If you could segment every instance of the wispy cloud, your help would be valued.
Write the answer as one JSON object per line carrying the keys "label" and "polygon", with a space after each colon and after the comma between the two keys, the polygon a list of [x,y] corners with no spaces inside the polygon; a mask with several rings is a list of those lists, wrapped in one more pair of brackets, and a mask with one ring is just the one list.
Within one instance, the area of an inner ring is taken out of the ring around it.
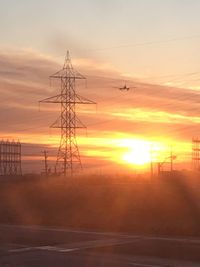
{"label": "wispy cloud", "polygon": [[[80,132],[80,144],[85,154],[90,156],[95,154],[95,150],[103,151],[103,148],[111,145],[106,143],[106,132],[113,136],[113,140],[117,139],[114,133],[123,133],[128,136],[136,137],[141,136],[150,139],[169,136],[173,140],[178,139],[188,143],[193,135],[198,135],[200,128],[199,106],[200,98],[198,91],[164,86],[155,85],[139,82],[130,78],[126,81],[130,87],[135,87],[126,92],[122,92],[115,88],[123,85],[123,76],[107,64],[99,63],[94,60],[78,58],[74,60],[75,67],[88,77],[87,83],[78,84],[77,89],[78,93],[97,102],[97,109],[94,107],[81,107],[77,109],[80,117],[84,124],[88,126],[88,137],[91,143],[92,138],[103,138],[102,145],[95,149],[95,144],[101,142],[100,139],[93,143],[94,151],[90,148],[86,154],[86,144],[84,140],[85,132]],[[13,136],[13,138],[19,138],[25,142],[54,144],[59,143],[59,132],[52,130],[50,137],[48,126],[57,118],[59,111],[59,106],[46,106],[42,107],[42,112],[38,112],[38,101],[42,99],[58,93],[59,89],[58,84],[54,84],[50,88],[48,79],[49,75],[60,69],[62,65],[57,58],[45,55],[29,50],[20,51],[0,51],[0,79],[1,105],[0,130],[1,136]]]}

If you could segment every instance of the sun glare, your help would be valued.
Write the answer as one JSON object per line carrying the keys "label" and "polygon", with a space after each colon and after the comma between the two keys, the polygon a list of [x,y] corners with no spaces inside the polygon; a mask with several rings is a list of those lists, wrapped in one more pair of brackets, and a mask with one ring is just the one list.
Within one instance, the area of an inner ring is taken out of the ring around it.
{"label": "sun glare", "polygon": [[144,140],[132,139],[126,139],[120,144],[124,147],[126,147],[126,149],[121,155],[121,162],[124,163],[131,165],[143,166],[146,165],[152,161],[158,161],[158,158],[162,156],[165,150],[164,145],[159,142],[153,142]]}
{"label": "sun glare", "polygon": [[140,165],[144,165],[150,162],[151,160],[151,153],[148,147],[147,147],[143,145],[139,145],[138,148],[133,148],[129,151],[123,154],[122,156],[122,160],[127,163],[129,164]]}

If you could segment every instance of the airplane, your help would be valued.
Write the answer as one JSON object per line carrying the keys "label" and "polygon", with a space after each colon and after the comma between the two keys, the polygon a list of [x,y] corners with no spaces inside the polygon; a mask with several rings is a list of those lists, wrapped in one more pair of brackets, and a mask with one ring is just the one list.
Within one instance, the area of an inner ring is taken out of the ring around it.
{"label": "airplane", "polygon": [[128,91],[132,88],[136,88],[134,87],[130,87],[126,85],[126,82],[125,85],[122,87],[114,87],[122,91]]}
{"label": "airplane", "polygon": [[123,87],[121,87],[117,88],[122,91],[126,91],[124,90],[129,91],[130,87],[127,87],[126,83]]}

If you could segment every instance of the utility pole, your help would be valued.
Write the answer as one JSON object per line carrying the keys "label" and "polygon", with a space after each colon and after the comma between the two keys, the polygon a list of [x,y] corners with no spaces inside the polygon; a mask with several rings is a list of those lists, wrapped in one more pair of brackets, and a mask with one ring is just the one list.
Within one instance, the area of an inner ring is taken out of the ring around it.
{"label": "utility pole", "polygon": [[150,153],[150,169],[151,177],[151,181],[153,178],[153,149],[151,144]]}
{"label": "utility pole", "polygon": [[[173,170],[173,162],[177,157],[177,156],[173,154],[173,151],[171,146],[170,156],[166,157],[163,161],[164,162],[158,162],[158,174],[162,173],[161,172],[162,167],[166,164],[168,163],[168,164],[170,163],[170,171],[172,174]],[[169,161],[170,159],[170,162]]]}
{"label": "utility pole", "polygon": [[170,169],[172,173],[173,171],[173,159],[174,159],[172,147],[171,146],[170,157]]}
{"label": "utility pole", "polygon": [[70,55],[68,50],[67,53],[64,64],[63,68],[61,70],[50,76],[50,78],[58,80],[60,84],[60,94],[45,99],[39,102],[48,103],[59,103],[61,108],[60,115],[56,122],[51,125],[52,128],[59,128],[61,132],[60,133],[60,145],[57,154],[57,158],[55,168],[57,173],[59,173],[65,176],[72,176],[74,172],[78,169],[82,169],[82,166],[80,157],[79,150],[76,138],[76,130],[82,128],[86,128],[84,124],[81,122],[77,116],[76,109],[77,104],[96,104],[96,103],[77,94],[76,91],[76,81],[79,80],[85,79],[85,77],[75,70],[72,65]]}
{"label": "utility pole", "polygon": [[47,162],[48,158],[48,154],[47,156],[48,152],[45,150],[43,151],[44,157],[44,167],[46,178],[48,175],[48,160]]}

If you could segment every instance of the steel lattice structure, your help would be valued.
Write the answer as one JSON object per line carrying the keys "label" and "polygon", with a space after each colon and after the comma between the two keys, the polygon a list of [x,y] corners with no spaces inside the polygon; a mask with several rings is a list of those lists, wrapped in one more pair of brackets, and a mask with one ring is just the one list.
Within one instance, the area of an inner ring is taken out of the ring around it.
{"label": "steel lattice structure", "polygon": [[21,162],[21,143],[12,141],[13,142],[7,141],[2,141],[4,140],[0,141],[0,175],[3,176],[15,176],[22,175]]}
{"label": "steel lattice structure", "polygon": [[200,171],[200,139],[198,138],[193,138],[192,141],[192,159],[193,169],[197,171]]}
{"label": "steel lattice structure", "polygon": [[76,91],[76,80],[87,79],[74,69],[71,62],[69,51],[67,53],[64,64],[63,68],[61,70],[50,76],[51,79],[56,79],[60,81],[60,86],[61,90],[59,95],[47,98],[39,102],[48,103],[59,103],[61,107],[60,115],[56,122],[51,125],[52,128],[57,128],[61,129],[60,145],[58,151],[57,155],[56,168],[56,172],[61,173],[65,175],[72,175],[77,168],[82,168],[80,156],[76,138],[76,130],[79,128],[86,128],[76,115],[76,105],[79,104],[96,104],[96,103],[77,94]]}

